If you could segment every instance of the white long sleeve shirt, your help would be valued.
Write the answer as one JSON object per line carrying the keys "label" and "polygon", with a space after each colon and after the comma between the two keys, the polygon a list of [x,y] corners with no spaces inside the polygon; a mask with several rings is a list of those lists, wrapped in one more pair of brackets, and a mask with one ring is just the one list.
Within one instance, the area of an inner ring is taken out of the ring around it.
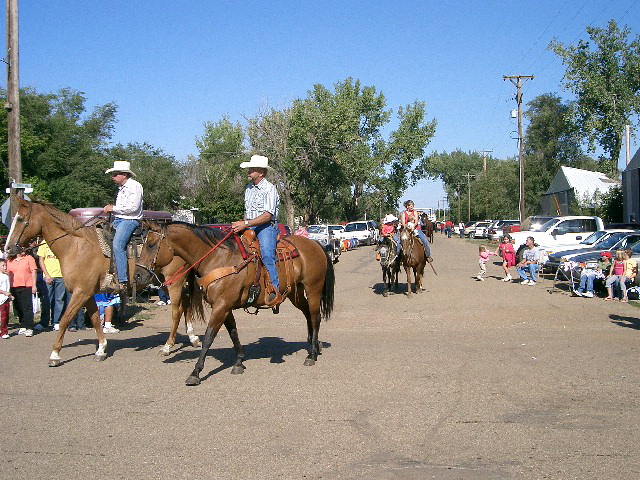
{"label": "white long sleeve shirt", "polygon": [[113,213],[116,218],[131,219],[141,219],[143,215],[143,188],[141,184],[132,178],[128,178],[123,186],[119,187],[119,190],[113,210]]}

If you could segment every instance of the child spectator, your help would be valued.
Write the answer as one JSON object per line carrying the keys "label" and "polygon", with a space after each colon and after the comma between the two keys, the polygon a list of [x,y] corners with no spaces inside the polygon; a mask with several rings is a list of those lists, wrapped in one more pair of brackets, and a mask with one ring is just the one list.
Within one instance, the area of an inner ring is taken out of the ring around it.
{"label": "child spectator", "polygon": [[480,270],[476,278],[481,281],[484,281],[484,278],[483,278],[487,271],[486,264],[490,256],[497,255],[493,252],[489,252],[484,244],[479,246],[479,264]]}
{"label": "child spectator", "polygon": [[13,300],[13,297],[10,292],[10,280],[7,274],[7,267],[5,259],[0,259],[0,335],[2,339],[9,339],[8,328],[8,324],[11,300]]}
{"label": "child spectator", "polygon": [[594,298],[594,282],[595,278],[603,278],[609,270],[611,265],[611,252],[601,252],[601,258],[598,262],[596,268],[589,268],[586,264],[581,272],[579,288],[573,292],[578,296],[583,296],[589,298]]}
{"label": "child spectator", "polygon": [[629,281],[633,284],[638,271],[638,266],[637,261],[631,258],[632,254],[633,253],[631,249],[624,250],[625,258],[625,266],[624,277],[621,281],[625,281],[625,287],[623,290],[623,297],[621,301],[627,303],[628,299],[626,287],[626,281]]}
{"label": "child spectator", "polygon": [[619,284],[622,291],[622,298],[624,302],[626,299],[626,289],[625,266],[626,255],[624,251],[618,250],[614,261],[610,267],[609,274],[606,280],[605,285],[609,295],[604,299],[608,301],[613,299],[612,292],[612,288],[615,283]]}
{"label": "child spectator", "polygon": [[120,298],[118,294],[101,293],[93,295],[99,309],[100,317],[104,320],[103,333],[115,334],[121,331],[112,325],[112,321],[115,308],[116,305],[120,305]]}
{"label": "child spectator", "polygon": [[516,253],[513,245],[511,242],[510,236],[506,235],[501,238],[501,242],[497,249],[495,253],[500,255],[503,259],[502,268],[505,274],[505,276],[501,281],[507,282],[512,280],[512,277],[509,272],[509,268],[516,265]]}

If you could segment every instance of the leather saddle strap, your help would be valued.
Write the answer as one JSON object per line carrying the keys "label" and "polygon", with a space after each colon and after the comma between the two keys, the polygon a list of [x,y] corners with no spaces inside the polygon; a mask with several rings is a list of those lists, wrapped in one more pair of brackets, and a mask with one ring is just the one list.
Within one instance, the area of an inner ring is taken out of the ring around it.
{"label": "leather saddle strap", "polygon": [[205,290],[207,289],[209,285],[215,281],[230,275],[235,274],[239,272],[247,266],[255,257],[255,255],[250,255],[248,258],[239,264],[234,266],[221,267],[214,269],[208,273],[204,276],[198,279],[197,282],[202,289]]}

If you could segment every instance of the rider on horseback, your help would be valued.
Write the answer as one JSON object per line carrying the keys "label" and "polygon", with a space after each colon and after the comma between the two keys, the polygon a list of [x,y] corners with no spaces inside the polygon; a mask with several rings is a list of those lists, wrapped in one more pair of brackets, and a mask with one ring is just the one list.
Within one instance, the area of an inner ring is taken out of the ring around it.
{"label": "rider on horseback", "polygon": [[401,222],[403,226],[412,230],[420,239],[424,245],[428,261],[431,261],[431,256],[427,238],[420,227],[419,215],[418,211],[414,210],[414,203],[411,199],[404,202],[405,211],[401,214]]}
{"label": "rider on horseback", "polygon": [[134,179],[135,175],[130,168],[130,161],[115,161],[113,166],[104,173],[110,173],[113,181],[117,184],[119,188],[115,204],[106,205],[103,209],[103,213],[112,213],[115,217],[112,223],[115,233],[113,239],[113,254],[119,286],[121,293],[126,293],[128,285],[128,271],[127,246],[133,233],[140,225],[140,221],[143,215],[143,186]]}
{"label": "rider on horseback", "polygon": [[245,214],[243,220],[236,221],[231,224],[234,233],[240,233],[248,228],[254,229],[259,242],[261,257],[270,279],[273,289],[267,298],[267,306],[274,307],[284,301],[279,290],[279,280],[276,265],[276,250],[278,231],[277,220],[279,197],[276,187],[264,177],[269,168],[267,156],[253,155],[250,161],[241,163],[240,168],[247,168],[247,175],[250,182],[245,189]]}
{"label": "rider on horseback", "polygon": [[[387,214],[382,221],[383,224],[380,231],[381,237],[375,250],[378,250],[385,240],[385,238],[390,238],[395,248],[395,252],[397,256],[400,251],[400,242],[396,227],[399,219],[392,214]],[[376,253],[376,260],[379,261],[380,259],[380,253]]]}

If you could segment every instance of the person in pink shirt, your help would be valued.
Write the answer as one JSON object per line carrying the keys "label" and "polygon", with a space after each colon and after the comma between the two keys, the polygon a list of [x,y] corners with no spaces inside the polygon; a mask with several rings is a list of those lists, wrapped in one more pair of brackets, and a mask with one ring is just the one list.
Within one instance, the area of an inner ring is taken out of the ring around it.
{"label": "person in pink shirt", "polygon": [[501,238],[501,242],[496,250],[496,254],[500,253],[500,255],[503,259],[502,267],[506,276],[501,281],[507,282],[511,281],[512,277],[509,272],[509,268],[516,265],[516,253],[513,244],[512,245],[510,236],[506,235]]}
{"label": "person in pink shirt", "polygon": [[493,252],[489,252],[484,244],[479,246],[479,264],[480,270],[476,278],[481,281],[484,281],[484,275],[486,275],[486,264],[490,256],[494,256],[497,254]]}

